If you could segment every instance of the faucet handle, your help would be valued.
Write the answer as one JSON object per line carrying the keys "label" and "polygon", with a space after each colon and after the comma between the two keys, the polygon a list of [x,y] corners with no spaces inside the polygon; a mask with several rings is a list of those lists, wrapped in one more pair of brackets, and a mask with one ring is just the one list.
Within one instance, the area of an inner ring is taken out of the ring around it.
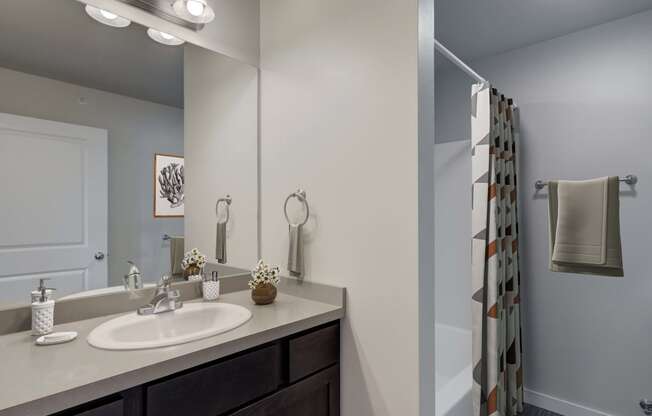
{"label": "faucet handle", "polygon": [[172,280],[171,276],[170,276],[166,274],[164,275],[163,275],[160,281],[158,286],[161,288],[168,290],[171,286]]}

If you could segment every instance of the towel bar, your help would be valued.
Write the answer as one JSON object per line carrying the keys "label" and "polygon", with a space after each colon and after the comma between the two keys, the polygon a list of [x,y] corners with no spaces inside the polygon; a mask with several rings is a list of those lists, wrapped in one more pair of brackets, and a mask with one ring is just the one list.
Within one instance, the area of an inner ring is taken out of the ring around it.
{"label": "towel bar", "polygon": [[[633,185],[637,183],[638,179],[636,175],[629,174],[624,177],[620,177],[618,181],[623,182],[629,185]],[[537,180],[534,185],[537,190],[541,190],[549,184],[546,182],[541,180]]]}

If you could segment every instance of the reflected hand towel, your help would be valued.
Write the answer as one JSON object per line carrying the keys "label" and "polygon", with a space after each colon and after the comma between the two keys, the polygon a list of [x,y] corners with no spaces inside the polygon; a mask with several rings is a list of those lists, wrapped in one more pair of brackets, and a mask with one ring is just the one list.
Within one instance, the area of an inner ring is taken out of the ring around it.
{"label": "reflected hand towel", "polygon": [[183,275],[184,270],[182,265],[182,261],[184,256],[184,237],[170,237],[170,259],[171,263],[170,268],[172,276],[179,276]]}
{"label": "reflected hand towel", "polygon": [[227,236],[226,229],[226,221],[218,221],[216,228],[216,248],[215,257],[220,264],[225,264],[227,261],[227,253],[226,240]]}

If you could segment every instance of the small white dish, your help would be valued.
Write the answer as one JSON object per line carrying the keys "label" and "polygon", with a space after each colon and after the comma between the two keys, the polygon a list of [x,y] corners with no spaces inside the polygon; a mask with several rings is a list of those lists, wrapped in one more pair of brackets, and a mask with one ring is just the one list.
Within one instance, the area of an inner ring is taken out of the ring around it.
{"label": "small white dish", "polygon": [[72,341],[77,338],[78,334],[79,333],[72,331],[68,332],[57,332],[41,336],[36,339],[35,343],[38,345],[43,346],[60,344]]}

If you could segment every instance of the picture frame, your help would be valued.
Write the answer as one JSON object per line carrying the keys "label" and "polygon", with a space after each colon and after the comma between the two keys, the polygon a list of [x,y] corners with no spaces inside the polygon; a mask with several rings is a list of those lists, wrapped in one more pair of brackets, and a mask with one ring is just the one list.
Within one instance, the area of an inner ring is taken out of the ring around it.
{"label": "picture frame", "polygon": [[185,200],[184,185],[185,180],[184,169],[184,156],[168,154],[157,153],[154,155],[153,172],[153,214],[155,218],[179,218],[184,217],[184,204]]}

